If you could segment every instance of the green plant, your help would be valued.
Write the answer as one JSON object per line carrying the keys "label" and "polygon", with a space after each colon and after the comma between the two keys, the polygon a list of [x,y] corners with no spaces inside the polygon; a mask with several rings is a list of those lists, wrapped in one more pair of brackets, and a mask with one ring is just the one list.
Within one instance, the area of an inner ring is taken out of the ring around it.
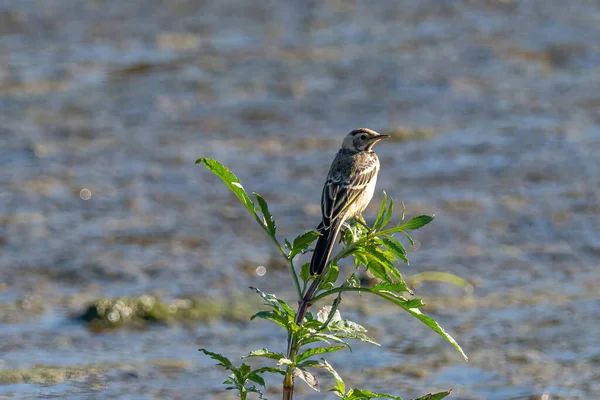
{"label": "green plant", "polygon": [[[308,262],[298,270],[294,264],[295,256],[311,251],[310,247],[319,234],[315,231],[309,231],[298,236],[291,242],[285,239],[282,246],[276,235],[277,226],[265,200],[257,193],[253,193],[256,203],[248,195],[237,177],[226,167],[216,160],[201,158],[195,162],[200,163],[220,178],[237,197],[272,241],[287,263],[299,301],[298,312],[294,311],[286,302],[272,294],[267,294],[256,288],[251,288],[262,297],[268,309],[255,313],[250,319],[259,318],[269,320],[284,329],[287,334],[287,349],[285,353],[262,349],[252,351],[243,358],[261,357],[276,361],[276,366],[252,370],[246,363],[237,368],[224,356],[201,349],[206,354],[218,361],[220,366],[233,372],[224,384],[233,385],[226,388],[239,390],[240,398],[245,399],[248,392],[256,392],[263,399],[262,394],[255,384],[264,387],[265,383],[260,374],[268,372],[283,375],[283,400],[293,399],[295,378],[300,379],[318,392],[318,381],[311,371],[321,369],[332,374],[336,382],[331,391],[342,399],[351,400],[382,398],[401,399],[397,396],[346,387],[341,377],[325,359],[315,357],[349,348],[348,339],[379,345],[376,341],[368,335],[366,329],[357,323],[342,319],[338,309],[343,293],[352,292],[369,293],[380,297],[396,305],[424,323],[446,340],[467,360],[466,355],[456,341],[432,318],[423,314],[419,309],[425,305],[420,298],[414,298],[401,273],[394,264],[400,261],[408,264],[406,248],[393,234],[402,234],[413,247],[413,240],[407,231],[418,229],[434,220],[432,216],[422,215],[405,222],[405,210],[403,204],[400,223],[391,225],[394,201],[385,194],[375,222],[369,228],[363,220],[349,223],[342,237],[344,248],[333,256],[325,272],[319,276],[310,276]],[[363,287],[353,272],[338,285],[339,271],[338,264],[342,259],[353,257],[356,268],[365,267],[379,282],[369,287]],[[332,299],[331,305],[324,307],[315,315],[307,311],[313,303],[328,298]],[[424,396],[417,400],[438,400],[450,395],[449,391]]]}

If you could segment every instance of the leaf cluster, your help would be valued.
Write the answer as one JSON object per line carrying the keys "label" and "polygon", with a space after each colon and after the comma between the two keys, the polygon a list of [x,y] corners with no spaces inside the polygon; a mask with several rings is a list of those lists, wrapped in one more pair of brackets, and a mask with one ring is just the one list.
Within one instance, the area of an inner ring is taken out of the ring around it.
{"label": "leaf cluster", "polygon": [[[333,298],[330,305],[323,307],[317,314],[296,312],[283,300],[254,288],[264,301],[266,308],[254,314],[251,319],[259,318],[270,321],[287,331],[288,345],[286,353],[269,350],[265,348],[252,351],[245,358],[264,358],[276,361],[276,366],[252,370],[246,363],[237,369],[224,356],[201,349],[205,354],[219,361],[219,365],[233,373],[225,383],[231,385],[227,389],[238,389],[240,394],[258,390],[250,381],[264,387],[264,381],[259,375],[263,371],[284,374],[284,391],[293,386],[294,377],[302,380],[315,390],[320,390],[314,370],[326,370],[334,376],[336,383],[332,390],[341,399],[352,400],[381,398],[400,399],[396,396],[359,389],[347,388],[339,375],[324,358],[315,359],[320,356],[347,348],[351,350],[348,340],[352,339],[379,346],[362,325],[341,318],[338,308],[342,299],[342,293],[361,292],[373,294],[394,304],[425,324],[447,341],[467,360],[466,355],[456,341],[432,318],[422,313],[420,309],[425,305],[422,299],[414,297],[397,265],[409,263],[406,247],[396,236],[404,237],[409,245],[414,247],[414,241],[408,232],[422,227],[433,220],[435,216],[421,215],[406,221],[404,203],[402,205],[400,222],[392,223],[394,207],[393,199],[385,194],[374,223],[370,226],[360,217],[348,223],[342,235],[343,248],[331,258],[325,272],[318,276],[311,276],[309,262],[297,270],[293,262],[298,255],[311,251],[311,246],[320,234],[315,231],[305,232],[291,241],[284,239],[283,247],[277,238],[277,226],[265,199],[257,193],[253,193],[255,201],[251,199],[236,176],[226,167],[216,160],[201,158],[196,163],[202,163],[225,183],[274,243],[287,262],[300,300],[306,302],[308,298],[311,304],[329,297]],[[339,284],[339,261],[351,257],[357,269],[365,267],[377,281],[373,286],[364,287],[353,272]],[[448,395],[450,391],[423,396],[419,400],[440,400]]]}

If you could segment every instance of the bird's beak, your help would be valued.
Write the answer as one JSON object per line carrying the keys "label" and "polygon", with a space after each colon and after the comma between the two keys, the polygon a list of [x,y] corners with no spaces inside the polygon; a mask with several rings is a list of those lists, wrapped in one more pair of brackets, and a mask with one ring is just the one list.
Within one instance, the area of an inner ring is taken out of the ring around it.
{"label": "bird's beak", "polygon": [[389,136],[391,135],[383,134],[379,134],[379,135],[374,138],[374,139],[378,141],[379,140],[387,138],[391,137]]}

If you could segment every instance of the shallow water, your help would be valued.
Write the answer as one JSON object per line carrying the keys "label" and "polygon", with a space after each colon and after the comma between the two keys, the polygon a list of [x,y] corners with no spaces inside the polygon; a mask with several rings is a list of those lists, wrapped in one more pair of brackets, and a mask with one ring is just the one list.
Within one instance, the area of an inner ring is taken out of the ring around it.
{"label": "shallow water", "polygon": [[[265,322],[219,322],[186,326],[153,326],[146,330],[94,333],[71,318],[99,297],[157,293],[167,298],[201,294],[223,297],[243,294],[251,284],[279,294],[287,279],[270,244],[224,187],[193,160],[201,156],[219,159],[237,173],[248,190],[259,192],[268,200],[282,236],[291,237],[318,224],[320,191],[325,173],[343,135],[353,128],[363,126],[414,139],[378,145],[382,167],[377,188],[406,203],[408,216],[436,213],[435,221],[415,235],[421,246],[403,272],[408,276],[424,270],[446,271],[462,276],[477,285],[472,295],[440,284],[417,288],[432,313],[460,342],[471,359],[466,365],[450,346],[411,317],[366,297],[350,301],[346,314],[369,327],[383,347],[355,346],[354,350],[329,358],[351,385],[413,396],[453,387],[453,399],[588,399],[600,397],[600,311],[599,230],[600,69],[600,8],[592,1],[430,1],[338,2],[304,5],[272,1],[243,6],[234,1],[100,1],[78,2],[30,0],[0,3],[0,278],[0,369],[31,369],[36,365],[79,368],[43,385],[20,383],[0,385],[0,395],[10,398],[227,398],[219,383],[226,378],[197,348],[221,350],[233,358],[255,348],[281,346],[282,337]],[[267,398],[279,398],[277,379],[272,380]],[[252,272],[257,265],[268,266],[262,278]],[[324,398],[302,388],[302,398]],[[372,219],[380,193],[365,215]],[[79,197],[83,188],[92,192],[89,201]],[[281,294],[291,300],[291,288]]]}

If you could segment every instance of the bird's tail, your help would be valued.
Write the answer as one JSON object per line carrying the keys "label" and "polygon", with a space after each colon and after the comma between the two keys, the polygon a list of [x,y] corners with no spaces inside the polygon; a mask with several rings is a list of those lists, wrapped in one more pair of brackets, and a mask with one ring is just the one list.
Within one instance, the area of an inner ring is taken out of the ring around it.
{"label": "bird's tail", "polygon": [[337,220],[328,229],[320,228],[317,229],[321,234],[318,239],[315,247],[313,253],[310,266],[310,275],[321,275],[325,269],[329,261],[330,256],[337,237],[342,224]]}

